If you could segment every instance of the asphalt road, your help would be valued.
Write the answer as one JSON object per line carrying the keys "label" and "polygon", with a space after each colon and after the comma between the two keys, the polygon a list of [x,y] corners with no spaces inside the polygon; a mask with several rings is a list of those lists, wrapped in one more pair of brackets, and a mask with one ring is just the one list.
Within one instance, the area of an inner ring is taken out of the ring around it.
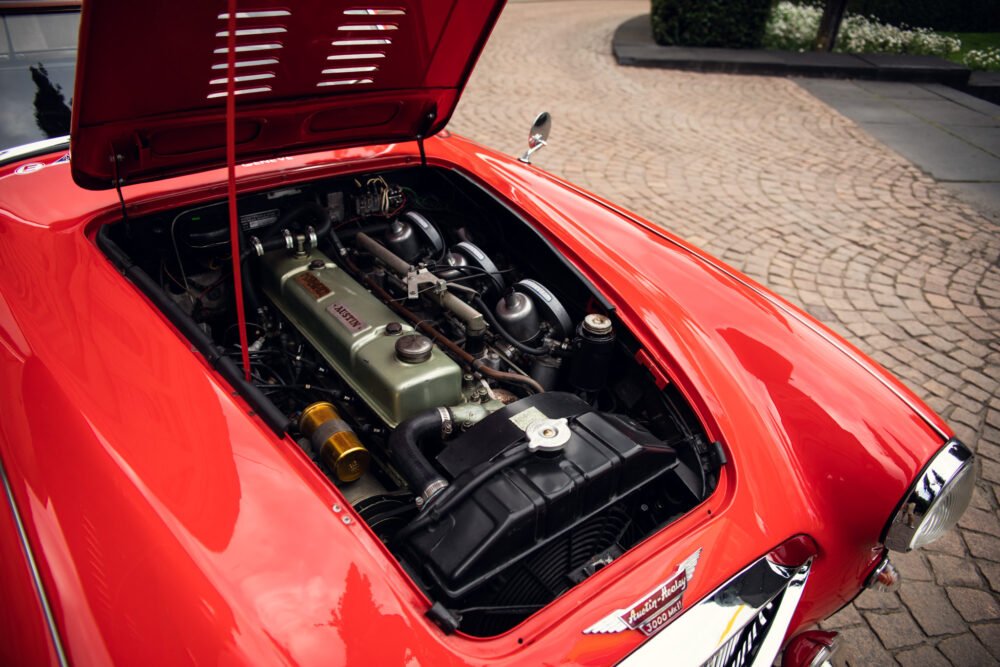
{"label": "asphalt road", "polygon": [[[510,3],[480,62],[449,129],[511,154],[523,150],[529,124],[536,112],[549,109],[555,119],[549,147],[538,153],[534,163],[621,204],[695,242],[814,314],[895,373],[939,412],[980,456],[981,480],[971,508],[955,531],[925,550],[895,558],[905,580],[899,594],[866,593],[825,625],[844,634],[849,664],[956,665],[995,664],[1000,656],[1000,524],[1000,228],[987,202],[963,196],[944,178],[883,143],[875,132],[833,109],[794,81],[777,78],[692,73],[617,67],[610,53],[611,34],[622,21],[650,9],[647,1],[609,2],[580,0]],[[918,123],[897,123],[894,132],[923,131]]]}

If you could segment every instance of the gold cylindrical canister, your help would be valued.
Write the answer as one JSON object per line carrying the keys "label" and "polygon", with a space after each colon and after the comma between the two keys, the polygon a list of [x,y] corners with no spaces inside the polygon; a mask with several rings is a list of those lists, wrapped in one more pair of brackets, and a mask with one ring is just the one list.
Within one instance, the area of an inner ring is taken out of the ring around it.
{"label": "gold cylindrical canister", "polygon": [[337,476],[342,482],[350,482],[358,479],[367,471],[370,455],[348,424],[341,419],[334,406],[328,402],[318,402],[308,406],[302,413],[299,422],[300,433],[309,438],[313,445],[320,453],[320,458]]}

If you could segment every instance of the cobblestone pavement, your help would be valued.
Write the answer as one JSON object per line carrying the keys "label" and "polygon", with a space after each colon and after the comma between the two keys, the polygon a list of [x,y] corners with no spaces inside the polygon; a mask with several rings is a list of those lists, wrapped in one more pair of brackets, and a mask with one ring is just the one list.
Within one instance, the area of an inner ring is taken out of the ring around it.
{"label": "cobblestone pavement", "polygon": [[618,67],[610,55],[611,32],[625,19],[648,10],[648,2],[561,1],[509,4],[449,128],[509,153],[521,152],[532,115],[545,108],[555,116],[550,146],[537,154],[535,163],[666,226],[779,292],[837,330],[901,378],[942,415],[979,454],[982,481],[959,528],[925,550],[895,558],[905,582],[899,594],[867,592],[825,624],[845,634],[852,664],[955,665],[995,664],[1000,657],[1000,333],[1000,227],[955,199],[947,190],[791,81],[775,78],[702,74]]}

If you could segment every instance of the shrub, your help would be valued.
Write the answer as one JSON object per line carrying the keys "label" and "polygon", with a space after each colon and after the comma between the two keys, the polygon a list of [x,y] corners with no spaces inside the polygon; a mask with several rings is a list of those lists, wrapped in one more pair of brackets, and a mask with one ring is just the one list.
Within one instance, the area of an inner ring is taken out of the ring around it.
{"label": "shrub", "polygon": [[961,42],[957,38],[940,35],[926,28],[902,28],[881,23],[876,20],[854,15],[849,15],[844,18],[835,50],[856,53],[884,53],[947,56],[960,50]]}
{"label": "shrub", "polygon": [[1000,48],[996,47],[971,50],[965,54],[963,61],[966,66],[973,70],[1000,71]]}
{"label": "shrub", "polygon": [[657,42],[664,45],[707,46],[738,48],[756,48],[761,46],[765,27],[771,7],[771,0],[652,0],[651,17],[653,35]]}
{"label": "shrub", "polygon": [[941,31],[958,32],[989,32],[1000,31],[1000,8],[996,0],[849,0],[848,11],[860,15],[877,17],[881,21],[895,25],[923,26]]}
{"label": "shrub", "polygon": [[811,50],[815,41],[822,13],[822,8],[815,6],[794,4],[790,2],[779,2],[774,7],[766,26],[763,44],[766,48],[781,50],[800,51]]}
{"label": "shrub", "polygon": [[[836,51],[855,53],[882,53],[947,56],[960,50],[961,42],[957,38],[940,35],[925,28],[914,28],[898,27],[881,23],[875,19],[848,13],[843,19],[836,45]],[[818,6],[800,5],[784,0],[776,5],[766,26],[764,44],[769,48],[804,51],[812,49],[818,29],[822,11]]]}

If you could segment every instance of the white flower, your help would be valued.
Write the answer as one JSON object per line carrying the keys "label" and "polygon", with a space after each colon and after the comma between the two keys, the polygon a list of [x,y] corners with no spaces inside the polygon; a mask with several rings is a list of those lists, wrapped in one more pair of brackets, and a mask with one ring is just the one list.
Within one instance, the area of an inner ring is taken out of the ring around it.
{"label": "white flower", "polygon": [[[881,23],[876,18],[847,14],[843,19],[837,42],[836,51],[858,53],[891,53],[945,56],[958,52],[961,48],[961,42],[957,38],[940,35],[926,28],[915,28],[899,27]],[[773,7],[765,32],[764,44],[767,48],[802,51],[811,49],[816,37],[822,13],[821,6],[797,5],[787,0],[782,0]],[[998,49],[993,49],[992,57],[999,58]],[[988,63],[990,56],[982,56]]]}

